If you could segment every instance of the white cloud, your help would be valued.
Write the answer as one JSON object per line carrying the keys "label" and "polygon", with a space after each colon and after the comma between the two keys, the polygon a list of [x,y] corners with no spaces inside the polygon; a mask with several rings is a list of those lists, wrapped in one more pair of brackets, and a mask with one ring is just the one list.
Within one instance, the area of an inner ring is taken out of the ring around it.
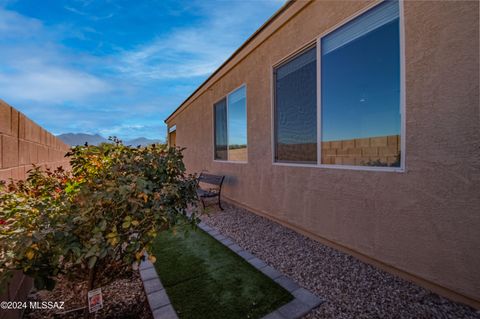
{"label": "white cloud", "polygon": [[4,62],[0,66],[0,97],[8,101],[30,101],[50,103],[60,103],[68,101],[78,101],[110,89],[110,85],[98,77],[84,70],[80,70],[70,65],[72,58],[63,47],[55,44],[58,39],[56,30],[48,29],[38,20],[26,17],[14,12],[0,8],[0,60]]}
{"label": "white cloud", "polygon": [[33,71],[23,71],[13,74],[4,74],[0,73],[0,91],[6,99],[26,100],[46,102],[59,103],[66,101],[72,101],[81,99],[87,96],[104,92],[109,89],[109,85],[102,81],[88,74],[72,70],[60,68],[56,68],[48,65]]}
{"label": "white cloud", "polygon": [[[211,73],[225,61],[243,41],[247,39],[251,32],[252,23],[260,26],[258,17],[246,14],[231,14],[237,12],[249,12],[258,7],[258,3],[254,1],[233,1],[227,6],[219,6],[215,3],[203,2],[197,3],[197,11],[204,16],[203,22],[186,27],[176,29],[171,32],[133,50],[123,52],[120,56],[117,65],[117,70],[128,76],[133,76],[140,79],[160,79],[187,78],[199,76],[205,76]],[[272,1],[264,1],[266,12],[272,12],[274,7],[278,7],[278,4]]]}

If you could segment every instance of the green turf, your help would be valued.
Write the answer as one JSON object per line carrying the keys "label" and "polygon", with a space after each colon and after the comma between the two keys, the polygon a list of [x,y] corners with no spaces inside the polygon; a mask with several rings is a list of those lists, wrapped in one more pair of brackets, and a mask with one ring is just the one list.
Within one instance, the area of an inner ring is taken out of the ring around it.
{"label": "green turf", "polygon": [[157,258],[155,265],[157,271],[174,307],[181,319],[249,318],[260,318],[293,299],[289,293],[222,244],[200,229],[184,232],[184,228],[180,227],[175,234],[171,231],[161,233],[156,240],[154,247],[154,254]]}

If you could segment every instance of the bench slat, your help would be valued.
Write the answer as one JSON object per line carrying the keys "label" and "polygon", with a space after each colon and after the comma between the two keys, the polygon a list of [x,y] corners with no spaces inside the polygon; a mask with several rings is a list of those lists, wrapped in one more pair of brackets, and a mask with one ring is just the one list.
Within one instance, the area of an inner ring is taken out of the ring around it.
{"label": "bench slat", "polygon": [[222,183],[223,177],[224,176],[219,176],[201,173],[201,174],[198,179],[201,182],[214,185],[219,185]]}

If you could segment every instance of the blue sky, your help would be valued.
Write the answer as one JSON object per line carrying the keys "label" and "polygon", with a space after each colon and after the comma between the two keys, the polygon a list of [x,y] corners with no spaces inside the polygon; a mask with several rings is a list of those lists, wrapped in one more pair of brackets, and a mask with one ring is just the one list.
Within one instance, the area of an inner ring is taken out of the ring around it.
{"label": "blue sky", "polygon": [[54,134],[70,132],[98,133],[105,136],[115,135],[125,139],[142,136],[150,138],[165,138],[166,130],[163,120],[261,25],[283,4],[284,0],[232,0],[138,1],[50,0],[22,0],[16,1],[0,0],[0,97]]}

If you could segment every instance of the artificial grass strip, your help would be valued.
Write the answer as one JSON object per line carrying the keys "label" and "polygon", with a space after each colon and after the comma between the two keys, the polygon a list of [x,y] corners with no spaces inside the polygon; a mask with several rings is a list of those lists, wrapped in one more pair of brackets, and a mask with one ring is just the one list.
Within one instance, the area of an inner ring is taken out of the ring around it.
{"label": "artificial grass strip", "polygon": [[207,318],[211,319],[260,318],[280,307],[293,299],[291,294],[215,239],[200,229],[184,231],[186,226],[178,228],[176,233],[169,231],[161,233],[156,239],[153,252],[157,259],[155,266],[158,273],[174,307],[181,319],[196,319]]}

